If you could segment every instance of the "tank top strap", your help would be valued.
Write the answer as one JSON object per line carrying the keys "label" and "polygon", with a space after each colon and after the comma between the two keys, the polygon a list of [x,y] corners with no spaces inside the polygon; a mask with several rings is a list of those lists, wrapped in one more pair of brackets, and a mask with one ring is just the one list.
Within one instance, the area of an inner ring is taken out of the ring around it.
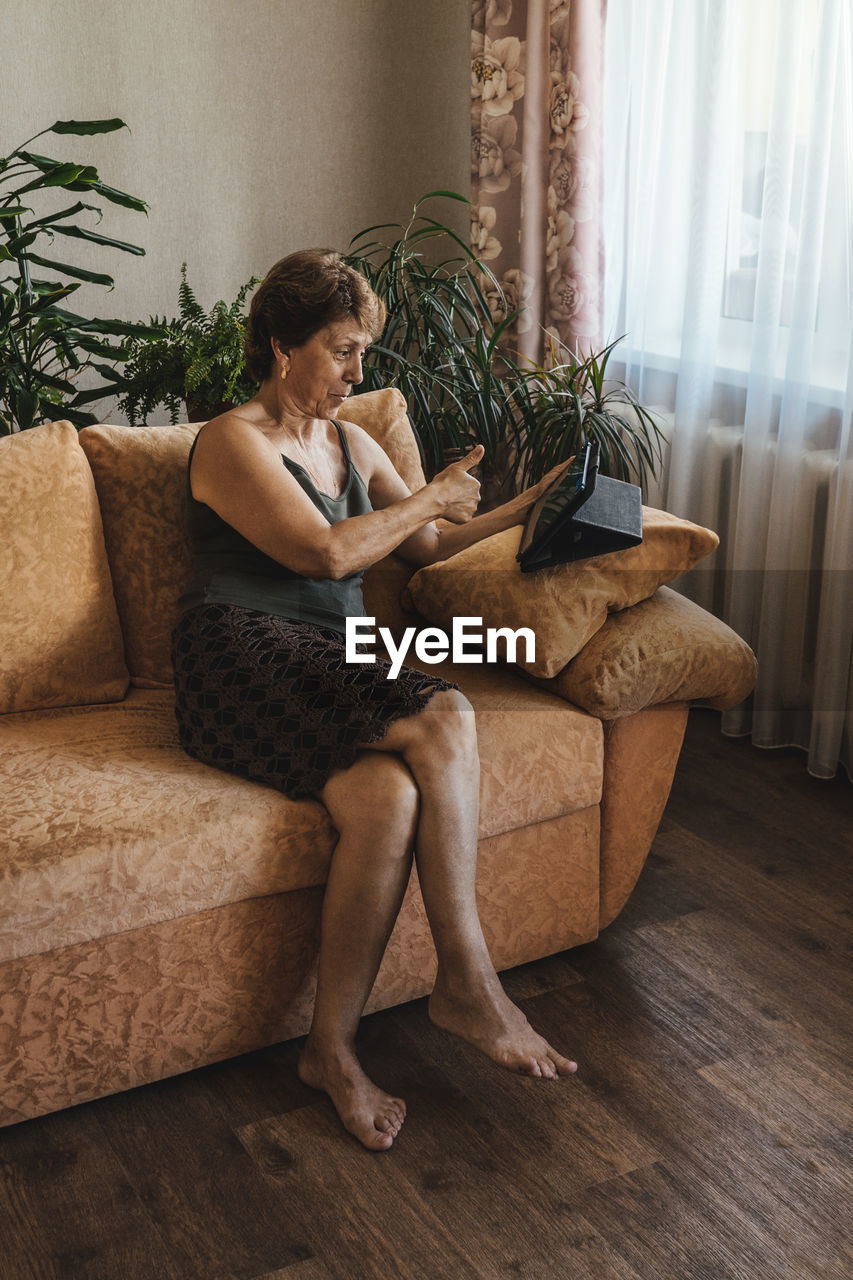
{"label": "tank top strap", "polygon": [[195,435],[191,445],[186,464],[186,487],[188,496],[193,502],[197,501],[192,497],[191,478],[191,467],[194,454],[201,432],[201,427]]}
{"label": "tank top strap", "polygon": [[352,469],[354,465],[351,456],[345,432],[340,424],[336,420],[332,419],[333,424],[337,430],[344,454],[349,468]]}

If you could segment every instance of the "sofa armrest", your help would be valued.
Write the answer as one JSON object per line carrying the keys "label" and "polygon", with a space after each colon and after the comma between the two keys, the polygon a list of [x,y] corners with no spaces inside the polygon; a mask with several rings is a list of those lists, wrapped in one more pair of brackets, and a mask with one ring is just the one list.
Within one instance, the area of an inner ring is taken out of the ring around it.
{"label": "sofa armrest", "polygon": [[689,703],[677,702],[650,708],[604,723],[604,777],[600,810],[599,928],[604,929],[618,916],[632,892],[644,865],[666,805],[681,748],[689,710]]}
{"label": "sofa armrest", "polygon": [[647,600],[614,614],[557,676],[540,684],[603,721],[615,720],[656,705],[701,699],[718,709],[726,709],[742,701],[754,686],[758,664],[751,649],[733,630],[704,609],[667,587],[661,587]]}

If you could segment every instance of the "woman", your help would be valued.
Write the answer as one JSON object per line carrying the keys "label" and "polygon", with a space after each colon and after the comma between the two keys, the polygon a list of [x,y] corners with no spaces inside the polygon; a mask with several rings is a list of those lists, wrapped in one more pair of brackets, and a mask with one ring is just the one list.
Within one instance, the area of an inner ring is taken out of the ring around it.
{"label": "woman", "polygon": [[273,267],[253,297],[246,335],[246,364],[261,388],[250,402],[209,422],[197,436],[188,469],[189,519],[197,563],[174,637],[177,715],[184,748],[197,759],[275,785],[291,797],[314,796],[324,804],[339,834],[325,891],[314,1017],[297,1069],[303,1081],[328,1093],[345,1127],[371,1150],[390,1148],[405,1118],[405,1103],[374,1086],[355,1056],[355,1034],[404,894],[414,856],[438,959],[438,976],[429,1004],[430,1018],[511,1069],[552,1080],[577,1069],[534,1031],[500,986],[484,941],[475,902],[479,767],[473,709],[457,688],[438,677],[403,668],[395,680],[386,679],[389,663],[345,664],[345,617],[362,614],[361,571],[393,550],[416,566],[431,564],[523,519],[541,485],[488,514],[474,517],[480,487],[470,472],[483,455],[480,445],[412,495],[381,448],[359,427],[337,420],[350,390],[362,380],[361,357],[384,325],[384,307],[364,279],[333,252],[310,250],[292,254]]}

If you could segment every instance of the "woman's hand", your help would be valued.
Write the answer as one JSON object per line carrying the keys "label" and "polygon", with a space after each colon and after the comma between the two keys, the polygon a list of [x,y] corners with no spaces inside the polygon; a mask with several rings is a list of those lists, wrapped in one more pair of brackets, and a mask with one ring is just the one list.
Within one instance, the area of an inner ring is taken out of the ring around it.
{"label": "woman's hand", "polygon": [[477,445],[463,458],[450,464],[435,476],[429,487],[442,506],[441,517],[455,524],[464,524],[472,518],[479,504],[480,486],[476,478],[469,474],[471,469],[480,462],[485,452],[482,445]]}
{"label": "woman's hand", "polygon": [[513,501],[519,505],[520,521],[525,519],[528,511],[554,482],[568,471],[574,461],[576,455],[572,455],[569,459],[558,464],[552,468],[535,484],[518,494]]}

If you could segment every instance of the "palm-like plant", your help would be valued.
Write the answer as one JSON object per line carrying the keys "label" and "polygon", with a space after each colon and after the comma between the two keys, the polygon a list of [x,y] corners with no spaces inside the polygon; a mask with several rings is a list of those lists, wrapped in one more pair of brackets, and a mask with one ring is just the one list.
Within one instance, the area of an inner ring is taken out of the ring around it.
{"label": "palm-like plant", "polygon": [[[407,398],[426,469],[433,472],[441,463],[444,450],[474,435],[484,445],[488,463],[496,462],[505,438],[505,390],[492,376],[497,343],[505,324],[496,328],[480,281],[485,270],[462,239],[449,227],[419,212],[427,201],[440,197],[469,203],[460,194],[434,190],[417,201],[408,224],[383,224],[365,229],[353,238],[346,260],[364,275],[388,308],[388,320],[382,337],[369,351],[362,390],[397,385]],[[391,229],[402,233],[389,244],[372,238],[375,233]],[[443,255],[438,263],[426,260],[422,250],[428,245]]]}
{"label": "palm-like plant", "polygon": [[[144,248],[106,236],[80,223],[80,215],[104,216],[97,198],[144,213],[148,207],[143,200],[104,184],[94,166],[59,161],[29,150],[30,144],[46,133],[81,136],[108,133],[127,126],[121,119],[86,121],[58,121],[0,159],[0,263],[12,271],[0,280],[0,436],[31,427],[40,419],[68,418],[79,427],[97,421],[83,406],[113,393],[120,376],[114,366],[122,351],[112,340],[145,331],[145,327],[108,319],[91,319],[65,309],[61,304],[85,282],[112,288],[113,277],[42,254],[41,242],[54,242],[57,237],[77,239],[134,255],[144,255]],[[85,193],[88,197],[38,216],[33,204],[55,189],[62,193]],[[79,391],[75,382],[85,370],[93,370],[107,380],[101,386]],[[61,279],[42,279],[43,269]]]}
{"label": "palm-like plant", "polygon": [[[506,489],[532,483],[558,462],[576,452],[586,438],[597,438],[601,444],[602,472],[621,478],[636,475],[643,484],[660,460],[660,431],[626,385],[606,379],[607,363],[616,344],[583,358],[553,344],[548,366],[536,366],[512,350],[507,339],[520,310],[512,310],[496,278],[452,228],[423,213],[421,207],[436,197],[471,203],[457,192],[433,191],[416,202],[408,224],[384,224],[365,229],[353,238],[346,260],[363,273],[388,307],[388,323],[380,341],[369,350],[362,391],[389,384],[398,386],[406,396],[427,473],[440,468],[446,449],[467,450],[479,442],[485,449],[484,466]],[[389,243],[375,239],[376,233],[392,229],[401,233]],[[438,262],[426,261],[423,251],[428,244]]]}
{"label": "palm-like plant", "polygon": [[516,402],[517,475],[530,484],[566,457],[577,453],[588,440],[597,440],[601,446],[601,473],[625,480],[636,477],[643,487],[660,465],[663,436],[656,421],[624,383],[607,378],[607,363],[621,339],[617,339],[599,352],[583,357],[551,342],[550,362],[544,367],[531,366],[521,370]]}

